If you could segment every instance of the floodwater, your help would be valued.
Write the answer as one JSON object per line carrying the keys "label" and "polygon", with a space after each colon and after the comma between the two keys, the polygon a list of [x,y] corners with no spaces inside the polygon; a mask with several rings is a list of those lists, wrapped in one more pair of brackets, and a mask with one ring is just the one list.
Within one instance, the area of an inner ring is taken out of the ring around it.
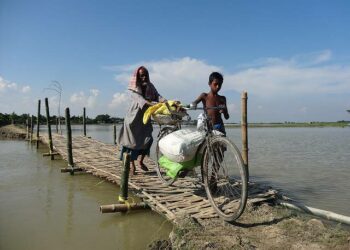
{"label": "floodwater", "polygon": [[251,129],[249,135],[250,143],[250,173],[256,181],[266,182],[281,190],[288,196],[304,203],[309,206],[331,211],[345,215],[350,216],[350,127],[342,128],[261,128]]}
{"label": "floodwater", "polygon": [[[289,197],[300,201],[309,206],[331,211],[350,216],[350,127],[339,128],[335,127],[320,128],[249,128],[248,134],[249,138],[249,163],[250,177],[252,181],[264,182],[283,192]],[[88,134],[94,138],[109,143],[113,143],[113,126],[93,125],[88,126]],[[241,130],[238,128],[227,128],[227,136],[241,149]],[[73,134],[82,134],[82,126],[75,126]],[[156,138],[159,130],[158,126],[155,124],[153,136]]]}
{"label": "floodwater", "polygon": [[[108,247],[114,249],[143,249],[154,240],[167,238],[172,227],[164,218],[150,211],[133,212],[129,214],[100,214],[99,205],[116,203],[119,190],[117,186],[87,174],[77,174],[73,176],[60,173],[60,168],[66,167],[66,162],[59,160],[51,161],[47,158],[42,157],[42,153],[48,151],[43,144],[39,150],[23,141],[0,141],[0,249],[100,249]],[[350,127],[343,128],[249,128],[249,165],[251,180],[266,183],[283,192],[288,196],[310,206],[331,211],[350,216]],[[87,135],[106,143],[113,143],[113,125],[87,125]],[[228,137],[241,148],[241,130],[236,128],[227,128]],[[73,126],[73,135],[82,135],[82,126]],[[158,129],[155,125],[154,135],[156,139]],[[45,127],[41,130],[45,133]]]}
{"label": "floodwater", "polygon": [[23,141],[0,141],[0,249],[8,250],[15,249],[33,249],[38,250],[59,249],[145,249],[153,240],[164,239],[168,238],[172,225],[159,215],[149,210],[133,212],[126,214],[100,214],[99,205],[116,203],[119,190],[117,186],[90,175],[78,173],[74,175],[60,173],[60,169],[67,166],[66,162],[59,160],[52,161],[47,157],[43,158],[42,153],[47,152],[47,148],[43,144],[37,151],[35,146]]}

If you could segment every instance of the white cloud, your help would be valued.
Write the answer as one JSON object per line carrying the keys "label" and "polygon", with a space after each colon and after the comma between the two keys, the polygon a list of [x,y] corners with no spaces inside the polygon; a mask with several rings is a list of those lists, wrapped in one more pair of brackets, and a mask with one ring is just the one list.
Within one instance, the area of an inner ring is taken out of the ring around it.
{"label": "white cloud", "polygon": [[154,61],[148,62],[142,62],[131,65],[119,66],[119,72],[115,77],[118,83],[122,84],[126,87],[134,70],[141,65],[143,65],[149,70],[151,82],[153,82],[160,94],[169,99],[177,99],[186,102],[194,100],[202,92],[208,90],[208,77],[211,72],[216,71],[223,71],[220,67],[208,64],[204,61],[187,57],[178,59]]}
{"label": "white cloud", "polygon": [[3,92],[5,89],[7,85],[5,83],[1,77],[0,78],[0,92]]}
{"label": "white cloud", "polygon": [[90,92],[92,95],[97,97],[99,95],[100,91],[97,89],[90,89]]}
{"label": "white cloud", "polygon": [[70,101],[73,103],[78,103],[83,104],[85,102],[86,98],[86,97],[83,91],[80,91],[82,92],[72,94],[71,98],[70,96]]}
{"label": "white cloud", "polygon": [[257,96],[268,97],[279,95],[283,96],[288,95],[326,94],[339,94],[350,93],[350,65],[344,65],[330,64],[324,65],[323,63],[331,59],[332,51],[326,50],[321,52],[295,56],[288,60],[285,60],[277,58],[264,60],[260,60],[260,63],[232,74],[226,74],[227,87],[232,90],[239,91],[246,89],[252,94]]}
{"label": "white cloud", "polygon": [[275,58],[260,59],[258,64],[240,70],[236,72],[226,72],[218,66],[209,64],[203,61],[187,57],[179,59],[144,62],[132,65],[118,66],[119,72],[115,77],[118,82],[126,87],[134,69],[141,65],[145,65],[149,70],[151,80],[162,95],[169,99],[179,99],[187,102],[193,100],[203,91],[208,91],[208,77],[211,72],[216,71],[224,73],[224,82],[223,91],[232,90],[236,92],[240,92],[246,90],[251,94],[263,97],[269,97],[279,95],[327,93],[350,93],[350,66],[331,64],[325,65],[321,64],[331,59],[332,52],[328,50],[324,51],[294,56],[286,60]]}
{"label": "white cloud", "polygon": [[300,54],[292,57],[290,61],[291,62],[296,64],[309,65],[314,65],[322,63],[329,61],[332,57],[332,52],[329,50],[323,50],[325,51],[321,51],[304,54]]}
{"label": "white cloud", "polygon": [[90,94],[86,96],[84,91],[81,91],[77,93],[72,94],[70,98],[70,102],[74,104],[78,106],[78,108],[86,107],[91,108],[95,108],[97,105],[97,99],[99,95],[100,91],[97,89],[91,89],[89,90]]}
{"label": "white cloud", "polygon": [[8,89],[17,90],[18,89],[18,85],[15,83],[9,83],[7,86]]}
{"label": "white cloud", "polygon": [[124,116],[128,107],[128,105],[130,101],[129,94],[125,92],[126,93],[120,93],[118,92],[114,94],[112,100],[108,105],[109,107],[113,112],[116,115],[120,117]]}
{"label": "white cloud", "polygon": [[21,92],[23,93],[27,93],[31,91],[31,90],[30,86],[25,86],[21,88]]}
{"label": "white cloud", "polygon": [[[232,113],[239,113],[240,107],[239,93],[244,90],[248,91],[250,101],[252,114],[259,114],[258,120],[272,120],[297,119],[286,112],[288,106],[291,106],[290,110],[300,110],[301,105],[309,106],[302,111],[312,115],[322,116],[321,111],[311,110],[311,106],[316,107],[318,102],[324,102],[325,96],[333,95],[332,104],[329,98],[329,113],[323,114],[331,119],[341,119],[342,113],[329,114],[334,110],[343,108],[338,106],[341,99],[334,97],[350,94],[350,64],[336,64],[331,62],[332,54],[330,50],[295,55],[288,59],[278,58],[272,58],[260,59],[250,64],[244,65],[234,72],[229,72],[219,66],[210,64],[202,60],[186,57],[178,59],[142,62],[131,65],[125,65],[110,67],[119,71],[115,76],[116,81],[126,88],[134,69],[141,65],[149,69],[151,81],[155,84],[158,91],[167,99],[177,99],[185,103],[193,101],[200,93],[210,91],[207,84],[209,74],[214,71],[218,71],[224,73],[224,83],[221,93],[228,96],[228,102]],[[312,98],[313,105],[308,105]],[[122,97],[116,96],[113,100]],[[300,99],[305,103],[301,104]]]}
{"label": "white cloud", "polygon": [[2,77],[0,75],[0,92],[4,92],[11,91],[15,92],[26,93],[30,92],[30,86],[26,85],[27,86],[18,85],[17,83],[6,80]]}
{"label": "white cloud", "polygon": [[32,102],[33,98],[30,96],[30,92],[31,88],[27,85],[23,85],[12,82],[0,76],[0,113],[10,113],[15,112],[19,114],[24,113],[29,113],[36,109]]}
{"label": "white cloud", "polygon": [[125,103],[129,101],[129,98],[127,93],[115,93],[113,96],[113,98],[111,102],[109,103],[109,107],[114,108],[121,106],[125,106]]}
{"label": "white cloud", "polygon": [[[151,81],[155,84],[158,91],[167,99],[177,99],[185,103],[193,101],[200,93],[209,91],[208,82],[208,77],[211,72],[218,71],[224,73],[224,83],[221,93],[227,97],[229,111],[231,116],[231,121],[236,121],[240,119],[240,93],[244,90],[248,90],[249,121],[294,121],[307,119],[314,120],[336,120],[349,119],[345,110],[349,109],[350,81],[350,63],[333,63],[333,51],[325,50],[317,52],[295,55],[288,58],[266,58],[256,60],[248,64],[238,66],[235,71],[229,71],[220,66],[209,63],[203,60],[188,57],[154,61],[144,61],[129,65],[121,65],[105,67],[115,71],[115,79],[120,86],[114,93],[110,100],[103,98],[109,95],[108,90],[93,89],[74,93],[66,101],[67,96],[62,96],[62,109],[60,113],[64,113],[63,107],[67,104],[72,109],[71,114],[82,114],[82,107],[87,107],[89,114],[98,114],[110,111],[112,116],[123,116],[130,103],[126,89],[134,69],[141,65],[149,69]],[[30,108],[35,113],[36,102],[28,104],[29,100],[36,100],[41,95],[34,97],[30,86],[9,81],[0,76],[0,102],[1,112],[22,112],[28,113]],[[58,105],[58,98],[57,95],[50,97],[50,108],[56,113]]]}

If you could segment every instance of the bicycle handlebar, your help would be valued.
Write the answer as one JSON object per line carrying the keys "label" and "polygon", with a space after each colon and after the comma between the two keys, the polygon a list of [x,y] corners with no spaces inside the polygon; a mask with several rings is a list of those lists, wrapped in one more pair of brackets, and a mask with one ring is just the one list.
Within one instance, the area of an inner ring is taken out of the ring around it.
{"label": "bicycle handlebar", "polygon": [[224,108],[224,106],[207,107],[198,107],[192,104],[187,105],[181,106],[186,110],[210,110],[208,109],[215,110],[219,110]]}

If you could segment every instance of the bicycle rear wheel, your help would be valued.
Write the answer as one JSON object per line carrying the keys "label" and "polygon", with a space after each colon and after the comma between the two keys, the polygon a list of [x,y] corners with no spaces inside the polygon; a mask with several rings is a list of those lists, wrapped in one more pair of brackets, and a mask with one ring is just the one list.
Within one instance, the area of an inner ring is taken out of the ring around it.
{"label": "bicycle rear wheel", "polygon": [[210,145],[207,145],[204,155],[203,163],[204,185],[209,200],[220,217],[226,221],[235,221],[243,213],[247,199],[247,172],[240,153],[238,149],[231,141],[224,137],[213,137],[210,141]]}
{"label": "bicycle rear wheel", "polygon": [[165,184],[169,186],[175,182],[173,181],[177,180],[170,177],[166,175],[166,169],[159,164],[159,160],[162,155],[164,155],[160,152],[159,145],[159,141],[165,136],[177,130],[177,128],[169,127],[164,127],[160,132],[159,136],[158,137],[156,148],[156,171],[158,176],[163,182]]}

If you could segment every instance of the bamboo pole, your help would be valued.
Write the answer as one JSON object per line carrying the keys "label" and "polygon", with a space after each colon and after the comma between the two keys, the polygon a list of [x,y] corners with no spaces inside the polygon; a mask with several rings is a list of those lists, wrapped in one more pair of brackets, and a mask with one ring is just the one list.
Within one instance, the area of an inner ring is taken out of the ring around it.
{"label": "bamboo pole", "polygon": [[41,101],[39,98],[38,102],[38,106],[37,119],[37,125],[36,140],[36,148],[40,147],[39,146],[39,137],[40,121],[40,113]]}
{"label": "bamboo pole", "polygon": [[70,116],[70,112],[69,108],[66,108],[65,113],[66,124],[67,136],[67,145],[68,163],[68,167],[69,167],[73,168],[74,166],[73,158],[72,147],[72,138],[71,129]]}
{"label": "bamboo pole", "polygon": [[72,175],[74,175],[74,172],[81,171],[84,169],[80,168],[76,168],[74,165],[73,157],[72,142],[71,121],[70,123],[70,111],[68,107],[67,107],[65,111],[65,120],[67,135],[67,153],[68,163],[68,167],[66,168],[61,169],[62,174],[63,173],[68,172]]}
{"label": "bamboo pole", "polygon": [[49,153],[52,161],[53,159],[54,161],[53,146],[51,130],[50,117],[49,111],[49,107],[48,98],[45,98],[45,105],[46,109],[47,123],[48,130],[49,144]]}
{"label": "bamboo pole", "polygon": [[56,118],[56,131],[57,135],[59,131],[58,128],[58,118]]}
{"label": "bamboo pole", "polygon": [[277,200],[277,204],[299,211],[303,212],[320,217],[329,220],[331,220],[350,225],[350,217],[332,212],[315,208],[306,206],[300,203],[291,201]]}
{"label": "bamboo pole", "polygon": [[34,123],[34,119],[33,115],[31,115],[30,124],[30,142],[34,141],[33,140],[33,135]]}
{"label": "bamboo pole", "polygon": [[123,202],[128,200],[128,183],[130,167],[130,154],[126,153],[124,153],[123,156],[123,169],[120,188],[121,188],[119,198],[119,200]]}
{"label": "bamboo pole", "polygon": [[114,124],[113,127],[113,142],[115,146],[116,144],[116,124]]}
{"label": "bamboo pole", "polygon": [[83,131],[85,137],[86,135],[86,109],[84,106],[83,111]]}
{"label": "bamboo pole", "polygon": [[27,118],[26,121],[26,140],[29,140],[29,126],[30,126],[29,122],[29,118]]}
{"label": "bamboo pole", "polygon": [[103,213],[126,212],[132,210],[139,210],[147,208],[149,208],[149,206],[146,202],[134,203],[130,204],[128,201],[128,185],[130,166],[130,154],[124,152],[123,157],[123,170],[122,175],[120,181],[120,193],[119,198],[118,198],[121,203],[117,204],[105,205],[100,206],[100,211]]}
{"label": "bamboo pole", "polygon": [[248,156],[248,150],[249,152],[248,143],[248,131],[247,112],[247,100],[248,98],[247,93],[245,90],[242,94],[242,119],[241,123],[242,137],[242,155],[243,161],[245,165],[247,172],[247,176],[249,182],[249,175]]}
{"label": "bamboo pole", "polygon": [[100,206],[100,209],[101,213],[106,213],[123,212],[127,212],[131,210],[140,210],[144,209],[149,208],[148,204],[144,202],[139,202],[141,203],[123,204],[118,204],[104,205]]}

